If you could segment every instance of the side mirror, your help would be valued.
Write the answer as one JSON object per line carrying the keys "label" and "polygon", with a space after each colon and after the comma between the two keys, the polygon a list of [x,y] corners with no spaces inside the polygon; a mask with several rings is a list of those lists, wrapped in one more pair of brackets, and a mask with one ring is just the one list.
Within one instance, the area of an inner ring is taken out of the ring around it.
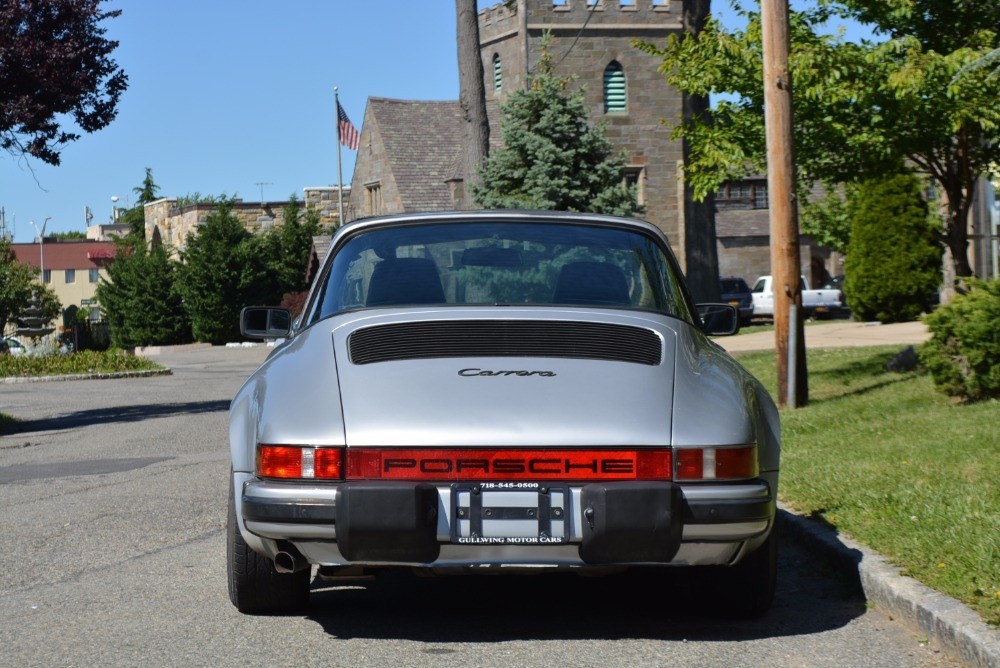
{"label": "side mirror", "polygon": [[247,338],[264,339],[275,339],[288,337],[291,330],[291,315],[288,309],[273,307],[244,307],[240,315],[240,329],[241,335]]}
{"label": "side mirror", "polygon": [[726,336],[736,334],[739,330],[739,320],[737,307],[727,304],[710,303],[696,305],[697,312],[701,321],[701,328],[708,336]]}

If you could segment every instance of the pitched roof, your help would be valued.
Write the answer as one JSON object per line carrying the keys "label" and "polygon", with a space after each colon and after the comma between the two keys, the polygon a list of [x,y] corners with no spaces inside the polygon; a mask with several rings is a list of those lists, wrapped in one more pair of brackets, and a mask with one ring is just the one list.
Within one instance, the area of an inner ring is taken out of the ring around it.
{"label": "pitched roof", "polygon": [[[44,262],[46,270],[58,270],[73,269],[82,270],[101,267],[108,261],[114,259],[115,249],[115,242],[102,242],[101,241],[67,241],[53,242],[49,241],[44,244]],[[19,262],[37,267],[40,265],[40,245],[36,243],[15,243],[11,246]]]}
{"label": "pitched roof", "polygon": [[[372,116],[380,134],[402,202],[404,212],[447,210],[453,208],[450,185],[446,182],[462,175],[462,116],[459,101],[428,101],[406,100],[372,97],[368,102]],[[490,101],[487,108],[491,126],[491,147],[499,140],[498,111],[494,102]]]}

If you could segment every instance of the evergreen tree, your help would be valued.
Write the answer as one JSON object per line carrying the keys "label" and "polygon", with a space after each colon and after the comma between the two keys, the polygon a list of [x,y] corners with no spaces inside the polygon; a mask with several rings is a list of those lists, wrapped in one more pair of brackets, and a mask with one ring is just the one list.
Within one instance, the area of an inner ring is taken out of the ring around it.
{"label": "evergreen tree", "polygon": [[176,284],[176,266],[161,245],[148,249],[142,239],[129,238],[117,242],[115,262],[108,266],[108,280],[103,279],[97,288],[97,297],[110,328],[113,345],[122,348],[181,343],[190,340],[190,328]]}
{"label": "evergreen tree", "polygon": [[288,294],[301,292],[308,287],[305,279],[313,238],[319,231],[319,214],[312,209],[302,212],[302,206],[293,195],[284,210],[284,224],[262,234],[249,237],[243,242],[242,254],[245,259],[245,271],[242,282],[248,304],[279,304]]}
{"label": "evergreen tree", "polygon": [[866,321],[892,322],[914,320],[926,308],[942,280],[942,265],[940,249],[937,245],[935,225],[931,221],[927,205],[922,195],[920,180],[910,173],[865,182],[859,187],[858,200],[854,205],[850,245],[845,264],[845,292],[849,306],[856,317]]}
{"label": "evergreen tree", "polygon": [[141,184],[133,189],[133,193],[137,196],[136,206],[126,210],[122,213],[121,221],[129,225],[129,235],[138,238],[145,238],[145,226],[144,205],[155,200],[157,192],[161,189],[153,180],[151,168],[147,167],[145,171],[145,176]]}
{"label": "evergreen tree", "polygon": [[161,189],[153,180],[151,168],[145,167],[145,176],[140,186],[133,188],[133,192],[137,197],[137,205],[143,205],[155,200],[157,192]]}
{"label": "evergreen tree", "polygon": [[639,211],[634,189],[625,185],[625,155],[612,156],[612,145],[605,135],[603,125],[592,126],[586,121],[587,110],[582,90],[568,91],[569,78],[555,76],[547,36],[542,40],[542,50],[536,73],[526,89],[514,91],[501,107],[501,130],[504,148],[494,151],[485,159],[479,184],[472,183],[472,193],[477,204],[486,208],[514,208],[603,213],[630,216]]}
{"label": "evergreen tree", "polygon": [[219,344],[237,340],[239,336],[239,313],[243,307],[251,304],[246,298],[251,294],[255,276],[253,271],[255,264],[252,253],[247,253],[255,246],[244,242],[249,238],[249,234],[231,212],[231,202],[227,199],[220,201],[216,210],[207,216],[205,223],[196,234],[188,238],[187,246],[181,253],[182,264],[178,272],[178,287],[184,301],[184,307],[190,319],[195,340]]}

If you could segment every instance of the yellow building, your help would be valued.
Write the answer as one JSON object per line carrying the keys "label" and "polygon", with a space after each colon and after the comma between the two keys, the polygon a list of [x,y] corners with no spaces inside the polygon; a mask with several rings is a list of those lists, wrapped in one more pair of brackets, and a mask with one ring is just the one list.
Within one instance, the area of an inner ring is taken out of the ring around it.
{"label": "yellow building", "polygon": [[16,243],[11,246],[19,262],[41,269],[43,273],[43,281],[52,288],[60,301],[64,311],[73,305],[89,314],[89,318],[93,323],[102,320],[96,297],[96,289],[101,278],[107,279],[106,266],[114,261],[115,247],[113,242],[84,240],[63,240],[47,239],[43,245],[36,243]]}

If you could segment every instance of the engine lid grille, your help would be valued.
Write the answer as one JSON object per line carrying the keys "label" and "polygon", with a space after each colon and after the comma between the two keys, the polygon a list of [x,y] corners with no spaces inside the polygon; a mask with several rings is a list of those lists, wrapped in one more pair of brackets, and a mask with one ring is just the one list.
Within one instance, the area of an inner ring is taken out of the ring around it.
{"label": "engine lid grille", "polygon": [[431,358],[485,357],[540,357],[589,359],[626,362],[657,366],[662,360],[661,338],[652,330],[634,326],[585,322],[518,320],[466,320],[395,323],[362,328],[349,335],[348,345],[351,362],[359,365],[379,362]]}

